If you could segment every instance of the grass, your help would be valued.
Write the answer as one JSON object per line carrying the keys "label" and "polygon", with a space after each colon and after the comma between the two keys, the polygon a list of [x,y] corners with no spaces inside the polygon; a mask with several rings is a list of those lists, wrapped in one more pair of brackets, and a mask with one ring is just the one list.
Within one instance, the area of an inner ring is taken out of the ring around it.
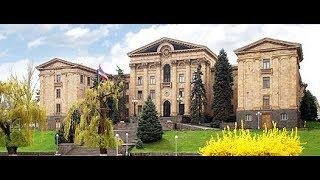
{"label": "grass", "polygon": [[[153,143],[148,144],[144,144],[144,148],[140,149],[132,148],[131,152],[133,153],[137,152],[142,153],[159,152],[157,153],[175,152],[175,140],[174,136],[177,135],[178,137],[178,152],[189,153],[198,153],[199,147],[203,147],[208,140],[212,137],[217,137],[217,133],[221,135],[221,131],[213,130],[208,130],[206,131],[165,131],[163,137],[160,141]],[[301,155],[304,156],[320,156],[320,122],[317,125],[313,124],[312,128],[306,129],[302,129],[297,132],[300,137],[302,143],[308,142],[305,144],[303,144],[304,149]],[[256,130],[252,131],[256,133],[261,133],[261,131]],[[309,127],[309,124],[306,125]],[[317,126],[319,129],[316,129]]]}
{"label": "grass", "polygon": [[[17,152],[56,152],[57,150],[57,146],[55,143],[55,136],[56,132],[54,131],[49,131],[41,132],[37,131],[34,136],[35,136],[34,142],[31,146],[27,147],[22,147],[18,148]],[[0,147],[0,152],[7,152],[6,147]]]}

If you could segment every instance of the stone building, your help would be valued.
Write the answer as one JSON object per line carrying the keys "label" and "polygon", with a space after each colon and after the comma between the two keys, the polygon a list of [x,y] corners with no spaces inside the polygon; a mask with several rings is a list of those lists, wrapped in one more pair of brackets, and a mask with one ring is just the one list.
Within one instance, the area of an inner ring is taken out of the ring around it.
{"label": "stone building", "polygon": [[256,128],[265,124],[268,128],[272,126],[272,121],[276,122],[278,127],[292,127],[301,126],[299,109],[300,105],[306,85],[302,83],[299,71],[300,67],[300,63],[303,59],[302,48],[301,44],[268,38],[264,38],[234,51],[238,57],[238,80],[237,84],[238,90],[238,99],[237,118],[238,122],[243,120],[245,127]]}

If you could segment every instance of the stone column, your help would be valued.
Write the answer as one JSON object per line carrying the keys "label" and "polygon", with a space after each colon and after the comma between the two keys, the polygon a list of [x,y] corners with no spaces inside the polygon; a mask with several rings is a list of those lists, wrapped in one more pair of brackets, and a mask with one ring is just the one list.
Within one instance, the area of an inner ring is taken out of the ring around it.
{"label": "stone column", "polygon": [[129,91],[129,116],[133,116],[134,114],[134,105],[132,101],[135,96],[136,98],[136,73],[135,64],[131,64],[129,65],[130,67],[130,74]]}
{"label": "stone column", "polygon": [[149,64],[145,63],[143,65],[144,70],[143,68],[144,72],[143,81],[143,97],[144,101],[146,101],[149,95],[148,89],[149,83],[148,69],[148,65]]}
{"label": "stone column", "polygon": [[190,115],[190,104],[191,88],[191,79],[192,77],[190,64],[190,60],[187,60],[186,63],[186,74],[185,91],[185,95],[184,99],[185,107],[185,115]]}
{"label": "stone column", "polygon": [[160,117],[162,115],[161,106],[162,106],[161,101],[161,64],[162,63],[158,62],[156,64],[156,105],[157,111]]}
{"label": "stone column", "polygon": [[177,89],[177,61],[172,61],[172,76],[171,74],[172,90],[171,96],[172,101],[171,112],[171,116],[176,116],[178,111],[176,110],[178,109],[177,104],[177,92],[178,94]]}

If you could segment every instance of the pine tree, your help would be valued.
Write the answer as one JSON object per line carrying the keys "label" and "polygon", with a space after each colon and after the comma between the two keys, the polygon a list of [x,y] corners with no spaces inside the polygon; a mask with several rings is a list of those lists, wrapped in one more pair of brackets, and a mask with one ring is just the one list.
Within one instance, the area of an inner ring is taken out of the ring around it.
{"label": "pine tree", "polygon": [[307,121],[315,121],[317,117],[317,109],[316,100],[315,98],[309,90],[307,90],[302,100],[300,108],[301,118],[302,120]]}
{"label": "pine tree", "polygon": [[198,124],[204,121],[203,109],[206,104],[206,93],[204,85],[201,78],[202,73],[201,70],[201,65],[198,65],[196,72],[194,74],[192,83],[193,85],[191,93],[191,108],[190,106],[191,112],[191,123],[194,124]]}
{"label": "pine tree", "polygon": [[163,132],[162,127],[160,123],[154,103],[152,101],[150,96],[149,96],[142,109],[142,111],[139,116],[138,121],[137,135],[140,140],[144,143],[156,142],[162,138]]}
{"label": "pine tree", "polygon": [[125,76],[122,69],[117,66],[117,71],[118,73],[116,77],[116,82],[119,86],[120,94],[118,106],[118,112],[117,110],[116,114],[118,117],[118,119],[126,122],[129,119],[127,118],[126,117],[126,97]]}
{"label": "pine tree", "polygon": [[233,109],[232,100],[233,92],[232,88],[233,82],[232,71],[232,67],[229,62],[228,59],[226,52],[222,49],[219,54],[218,59],[214,67],[215,72],[213,88],[213,101],[212,105],[213,115],[213,120],[216,121],[220,122],[224,121],[228,121],[233,113]]}

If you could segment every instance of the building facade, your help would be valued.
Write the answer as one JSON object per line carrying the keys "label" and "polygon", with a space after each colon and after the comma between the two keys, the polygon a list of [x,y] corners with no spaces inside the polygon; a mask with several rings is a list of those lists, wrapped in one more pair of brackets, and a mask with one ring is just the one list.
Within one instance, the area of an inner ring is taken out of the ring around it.
{"label": "building facade", "polygon": [[[236,118],[239,125],[242,121],[246,128],[260,128],[264,126],[272,127],[272,120],[276,122],[278,127],[300,127],[302,124],[299,111],[300,103],[304,94],[306,86],[302,81],[299,71],[303,57],[301,44],[268,38],[264,38],[234,51],[237,56],[238,65],[233,65],[233,97],[232,101]],[[213,99],[214,67],[218,56],[205,46],[164,37],[160,39],[128,53],[130,60],[130,74],[125,75],[126,79],[126,99],[128,117],[137,116],[148,97],[152,98],[160,117],[174,117],[178,115],[190,115],[190,99],[193,75],[198,65],[201,65],[202,78],[206,91],[207,104],[204,108],[205,115],[212,115],[211,104]],[[49,119],[49,128],[57,127],[64,118],[68,110],[74,102],[82,98],[86,89],[92,86],[92,78],[96,76],[96,70],[82,65],[55,58],[37,67],[40,72],[40,104],[46,107]],[[114,76],[108,75],[112,81]]]}

